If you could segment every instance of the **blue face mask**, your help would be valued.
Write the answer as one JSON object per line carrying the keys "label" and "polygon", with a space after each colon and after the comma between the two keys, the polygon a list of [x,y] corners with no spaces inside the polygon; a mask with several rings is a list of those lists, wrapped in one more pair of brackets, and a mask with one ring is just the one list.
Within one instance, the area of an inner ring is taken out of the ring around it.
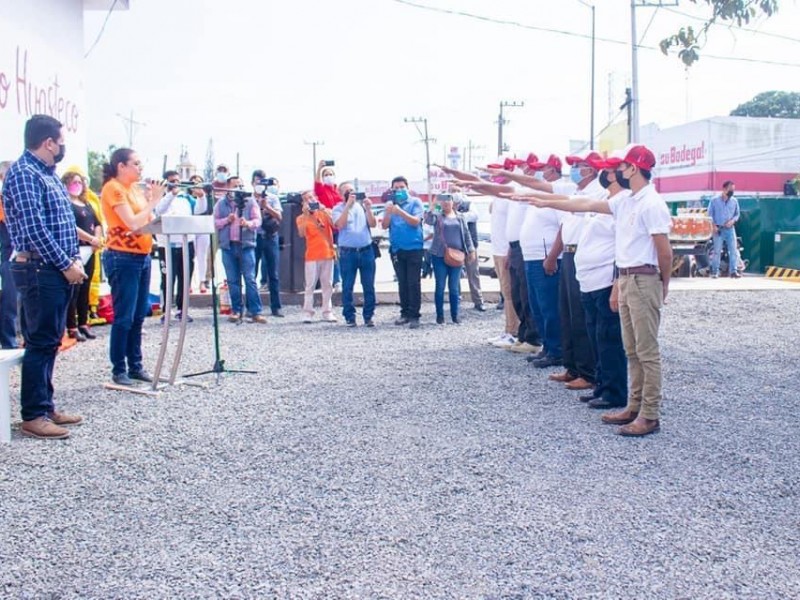
{"label": "blue face mask", "polygon": [[405,189],[398,189],[394,191],[394,201],[401,204],[406,202],[408,199],[408,191]]}
{"label": "blue face mask", "polygon": [[533,178],[539,181],[544,181],[544,176],[543,171],[536,171]]}
{"label": "blue face mask", "polygon": [[578,167],[572,167],[570,171],[570,178],[573,183],[578,184],[582,181],[583,177],[581,174],[581,169]]}
{"label": "blue face mask", "polygon": [[271,185],[266,188],[268,193],[275,195],[277,195],[279,192],[278,186],[274,185]]}

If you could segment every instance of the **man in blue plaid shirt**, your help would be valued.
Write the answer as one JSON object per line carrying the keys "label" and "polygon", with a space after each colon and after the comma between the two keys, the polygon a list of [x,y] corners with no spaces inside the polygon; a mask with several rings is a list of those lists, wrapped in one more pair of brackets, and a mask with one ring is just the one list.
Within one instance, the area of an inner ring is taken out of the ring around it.
{"label": "man in blue plaid shirt", "polygon": [[21,313],[20,324],[25,342],[25,353],[22,363],[21,396],[22,434],[43,439],[62,439],[69,436],[69,430],[62,426],[81,423],[82,417],[56,411],[53,399],[52,377],[56,357],[66,325],[66,311],[72,287],[86,278],[79,256],[75,219],[65,187],[55,173],[55,165],[63,159],[65,150],[61,123],[48,115],[34,115],[27,122],[25,128],[25,152],[6,174],[3,191],[6,220],[14,250],[11,271],[20,296]]}

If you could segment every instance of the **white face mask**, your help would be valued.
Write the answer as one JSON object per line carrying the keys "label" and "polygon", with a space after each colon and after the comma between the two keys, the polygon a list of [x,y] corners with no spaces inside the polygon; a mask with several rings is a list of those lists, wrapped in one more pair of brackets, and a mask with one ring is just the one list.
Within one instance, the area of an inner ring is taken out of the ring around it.
{"label": "white face mask", "polygon": [[265,188],[265,186],[263,185],[256,185],[255,187],[254,185],[254,190],[257,194],[261,194],[264,192]]}
{"label": "white face mask", "polygon": [[324,184],[329,185],[334,185],[335,183],[335,177],[331,175],[327,175],[322,178]]}

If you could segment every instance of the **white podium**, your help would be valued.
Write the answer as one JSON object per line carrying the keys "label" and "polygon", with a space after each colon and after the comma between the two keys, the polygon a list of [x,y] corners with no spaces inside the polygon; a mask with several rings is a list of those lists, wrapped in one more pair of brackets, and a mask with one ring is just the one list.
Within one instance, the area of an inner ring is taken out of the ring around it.
{"label": "white podium", "polygon": [[156,392],[163,381],[175,386],[179,365],[181,360],[188,319],[190,276],[190,260],[188,244],[188,236],[214,233],[215,229],[213,216],[169,216],[165,215],[152,221],[134,233],[164,234],[168,236],[170,242],[175,235],[180,237],[183,257],[182,264],[184,273],[182,294],[183,300],[180,309],[185,317],[181,319],[177,344],[167,379],[161,377],[168,347],[173,299],[172,278],[173,268],[171,252],[165,252],[166,274],[167,287],[166,289],[161,342],[158,357],[153,376],[152,391]]}

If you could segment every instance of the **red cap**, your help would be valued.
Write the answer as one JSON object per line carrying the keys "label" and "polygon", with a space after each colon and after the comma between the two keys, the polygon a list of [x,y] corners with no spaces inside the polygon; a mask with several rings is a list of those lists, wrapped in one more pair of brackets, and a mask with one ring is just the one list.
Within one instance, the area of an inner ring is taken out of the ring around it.
{"label": "red cap", "polygon": [[503,169],[505,165],[497,163],[492,163],[487,165],[486,164],[486,168],[491,169]]}
{"label": "red cap", "polygon": [[576,164],[582,163],[586,163],[593,166],[592,161],[602,160],[602,156],[596,151],[592,151],[584,156],[576,155],[571,155],[566,157],[566,161],[568,165],[572,166]]}
{"label": "red cap", "polygon": [[540,170],[548,166],[552,167],[559,172],[563,171],[562,170],[562,161],[556,154],[552,154],[548,157],[547,161],[543,163],[539,162],[532,164],[529,163],[529,167],[533,169]]}
{"label": "red cap", "polygon": [[525,161],[521,159],[511,158],[505,158],[503,168],[508,171],[512,171],[518,166],[525,163]]}
{"label": "red cap", "polygon": [[622,162],[630,164],[642,169],[649,171],[653,169],[656,163],[655,155],[649,149],[642,145],[635,145],[629,148]]}
{"label": "red cap", "polygon": [[531,168],[535,168],[536,167],[534,166],[539,164],[539,160],[536,154],[530,152],[524,162]]}

